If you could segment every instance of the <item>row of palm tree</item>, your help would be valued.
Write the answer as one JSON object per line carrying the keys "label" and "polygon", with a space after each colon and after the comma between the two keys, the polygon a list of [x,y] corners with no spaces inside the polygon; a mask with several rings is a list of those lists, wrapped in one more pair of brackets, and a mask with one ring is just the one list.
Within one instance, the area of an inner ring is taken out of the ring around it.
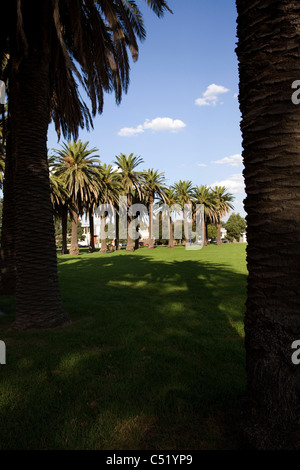
{"label": "row of palm tree", "polygon": [[[56,216],[61,218],[62,230],[62,253],[67,254],[67,219],[69,213],[72,220],[72,229],[70,254],[75,255],[79,254],[78,241],[78,218],[86,213],[89,219],[90,231],[90,251],[94,251],[94,214],[98,206],[102,204],[107,204],[114,208],[116,216],[116,249],[119,249],[119,196],[125,196],[127,200],[127,208],[130,209],[134,203],[141,203],[147,207],[149,212],[149,249],[153,249],[155,240],[152,236],[152,224],[154,213],[155,201],[173,206],[177,205],[184,214],[185,237],[188,242],[188,235],[186,214],[184,210],[185,204],[204,204],[204,244],[207,244],[207,223],[213,223],[217,224],[217,243],[221,245],[221,218],[227,214],[232,208],[233,195],[227,192],[225,187],[216,187],[212,189],[205,185],[193,186],[192,181],[179,181],[168,187],[166,183],[165,174],[153,169],[139,171],[137,167],[143,163],[142,158],[132,154],[128,156],[122,153],[115,158],[114,165],[102,164],[96,148],[88,149],[89,142],[82,143],[80,139],[72,142],[68,141],[62,144],[60,149],[54,149],[54,153],[49,157],[50,177],[52,205]],[[131,251],[139,247],[134,235],[131,231],[133,216],[127,215],[127,228],[128,236],[126,250]],[[169,226],[170,230],[169,248],[174,247],[174,221],[170,212]],[[104,233],[101,242],[101,252],[107,252],[107,247]],[[100,218],[106,217],[104,212]]]}

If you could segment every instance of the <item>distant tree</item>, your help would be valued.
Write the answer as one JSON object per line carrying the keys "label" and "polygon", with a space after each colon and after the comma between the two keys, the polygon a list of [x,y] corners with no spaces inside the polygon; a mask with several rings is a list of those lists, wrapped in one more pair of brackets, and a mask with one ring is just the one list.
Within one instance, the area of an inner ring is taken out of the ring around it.
{"label": "distant tree", "polygon": [[216,202],[215,198],[211,188],[206,185],[202,185],[200,186],[196,186],[194,190],[194,201],[199,205],[203,204],[204,208],[204,245],[207,245],[208,239],[207,227],[209,223],[215,223],[218,219],[216,211]]}
{"label": "distant tree", "polygon": [[217,236],[217,229],[216,225],[212,224],[208,224],[207,229],[208,238],[216,238]]}
{"label": "distant tree", "polygon": [[[128,156],[122,153],[114,158],[117,160],[113,163],[117,166],[120,177],[120,184],[122,188],[122,193],[127,196],[127,202],[128,210],[132,206],[133,202],[133,193],[135,189],[141,198],[141,192],[143,181],[142,172],[136,170],[137,166],[143,162],[143,158],[136,156],[132,153]],[[131,237],[133,236],[130,232],[129,227],[132,220],[132,216],[128,216],[128,230],[126,251],[134,251],[135,247],[134,239]]]}
{"label": "distant tree", "polygon": [[99,149],[94,148],[88,149],[89,142],[82,143],[80,139],[77,141],[62,143],[61,149],[55,150],[57,163],[55,175],[60,177],[63,182],[68,193],[72,204],[71,212],[73,225],[70,252],[71,255],[79,255],[77,232],[78,216],[83,214],[84,210],[88,207],[89,203],[98,197],[99,189],[98,178],[99,174],[98,169],[100,162],[98,155],[91,155]]}
{"label": "distant tree", "polygon": [[183,212],[184,218],[184,236],[186,243],[189,242],[190,236],[188,226],[187,214],[185,210],[185,205],[191,204],[194,200],[194,192],[195,188],[194,188],[191,180],[183,181],[178,181],[180,182],[175,182],[172,188],[174,191],[177,202],[180,206]]}
{"label": "distant tree", "polygon": [[166,192],[165,181],[165,174],[159,172],[152,169],[147,169],[142,173],[144,192],[144,196],[146,204],[149,205],[149,243],[148,248],[153,250],[154,246],[154,240],[152,237],[153,210],[155,197],[157,196],[164,201],[166,201],[166,197],[165,190]]}
{"label": "distant tree", "polygon": [[246,228],[246,222],[244,218],[239,215],[241,214],[232,214],[224,225],[227,231],[227,233],[226,237],[229,241],[233,241],[234,239],[239,242],[241,235],[245,232]]}
{"label": "distant tree", "polygon": [[215,186],[212,191],[213,198],[215,202],[215,210],[217,226],[217,243],[218,245],[222,244],[221,237],[221,218],[234,209],[232,202],[234,200],[234,196],[230,193],[226,192],[226,188],[221,186]]}

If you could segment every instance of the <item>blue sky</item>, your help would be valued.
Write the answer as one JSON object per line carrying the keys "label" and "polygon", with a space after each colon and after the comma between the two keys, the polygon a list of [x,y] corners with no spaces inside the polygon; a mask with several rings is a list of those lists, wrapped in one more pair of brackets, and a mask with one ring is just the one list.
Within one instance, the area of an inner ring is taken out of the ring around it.
{"label": "blue sky", "polygon": [[[97,147],[102,163],[113,163],[115,156],[121,153],[140,155],[144,161],[141,169],[153,168],[165,173],[168,185],[180,180],[190,180],[196,185],[224,185],[235,197],[235,211],[245,216],[242,202],[245,196],[242,174],[240,116],[237,96],[238,90],[238,69],[235,51],[236,37],[236,9],[234,0],[168,0],[174,15],[167,13],[161,20],[141,1],[137,2],[143,11],[147,37],[146,41],[140,44],[139,60],[131,65],[131,77],[128,93],[123,95],[122,103],[117,107],[113,95],[106,95],[103,114],[94,118],[94,131],[80,131],[79,138],[83,141],[89,141],[91,147]],[[48,149],[60,147],[54,130],[51,124],[48,134]]]}

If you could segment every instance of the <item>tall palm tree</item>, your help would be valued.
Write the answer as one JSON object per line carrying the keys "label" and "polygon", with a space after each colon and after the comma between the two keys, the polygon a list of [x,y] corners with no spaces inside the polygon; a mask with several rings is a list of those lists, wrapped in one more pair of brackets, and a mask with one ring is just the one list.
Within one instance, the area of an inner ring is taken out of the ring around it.
{"label": "tall palm tree", "polygon": [[177,201],[181,208],[183,212],[184,220],[184,234],[186,243],[188,243],[190,238],[187,221],[187,214],[185,209],[185,205],[188,205],[192,203],[194,199],[194,189],[192,181],[184,181],[180,180],[179,182],[175,182],[172,186],[173,191],[174,190]]}
{"label": "tall palm tree", "polygon": [[[7,164],[6,187],[4,197],[12,206],[15,244],[17,277],[16,284],[16,328],[48,327],[64,323],[68,318],[62,307],[57,274],[57,264],[47,159],[47,136],[49,116],[54,120],[58,133],[62,132],[65,138],[77,138],[79,127],[92,126],[92,116],[103,111],[103,93],[114,91],[117,103],[121,100],[122,92],[127,90],[129,82],[129,66],[128,49],[135,61],[138,54],[138,40],[145,39],[145,30],[141,13],[135,2],[124,0],[113,1],[109,0],[34,0],[29,3],[23,0],[15,0],[1,3],[1,18],[0,39],[0,64],[6,63],[2,78],[9,81],[8,101],[9,113],[12,117],[13,149],[9,154],[12,164]],[[165,0],[147,0],[147,4],[160,17],[168,8]],[[91,113],[79,94],[78,87],[80,82],[91,101]],[[8,178],[9,167],[13,167],[12,178]],[[14,202],[9,201],[9,193],[14,195]]]}
{"label": "tall palm tree", "polygon": [[208,242],[207,227],[208,223],[217,223],[216,206],[216,202],[212,190],[206,185],[202,185],[200,186],[196,186],[194,190],[194,197],[196,204],[203,204],[204,208],[204,245],[206,246]]}
{"label": "tall palm tree", "polygon": [[167,199],[166,195],[165,178],[165,174],[152,169],[148,169],[143,171],[142,175],[143,181],[144,195],[144,199],[146,203],[149,207],[149,243],[148,248],[153,250],[154,246],[154,240],[152,237],[153,211],[154,203],[156,195],[157,196],[165,201]]}
{"label": "tall palm tree", "polygon": [[169,228],[169,239],[168,248],[174,248],[174,223],[172,215],[177,203],[177,199],[176,194],[173,188],[171,187],[170,187],[165,190],[166,202],[165,200],[161,200],[162,203],[168,202],[167,203],[169,206],[169,222],[168,220]]}
{"label": "tall palm tree", "polygon": [[245,205],[247,228],[247,265],[249,270],[245,319],[245,335],[247,382],[247,405],[243,411],[245,433],[252,447],[263,449],[300,449],[300,406],[299,397],[300,367],[291,361],[293,341],[300,339],[300,321],[299,317],[300,303],[299,291],[300,279],[300,213],[299,209],[300,191],[299,181],[300,167],[300,158],[298,141],[300,132],[299,107],[292,102],[292,82],[300,78],[299,45],[300,7],[299,2],[263,0],[252,5],[243,0],[237,0],[238,21],[238,36],[237,55],[239,63],[239,97],[243,146],[244,173],[246,193]]}
{"label": "tall palm tree", "polygon": [[51,200],[53,209],[54,217],[61,218],[62,228],[62,243],[61,254],[68,254],[67,241],[67,225],[68,213],[70,206],[70,198],[64,182],[62,178],[50,171],[50,182]]}
{"label": "tall palm tree", "polygon": [[68,192],[72,206],[71,210],[72,224],[72,229],[70,255],[79,255],[78,238],[78,217],[83,214],[84,210],[88,207],[89,203],[98,197],[99,190],[98,175],[98,165],[101,163],[97,155],[90,156],[97,150],[96,148],[88,149],[89,142],[82,143],[80,139],[77,141],[63,143],[60,150],[56,150],[56,156],[57,160],[56,167],[56,175],[62,179]]}
{"label": "tall palm tree", "polygon": [[[116,172],[111,165],[102,164],[99,174],[101,189],[99,194],[98,203],[101,204],[106,204],[110,205],[113,210],[118,201],[120,189],[121,189],[119,180],[118,176]],[[107,253],[107,246],[106,237],[101,240],[101,246],[100,253]],[[101,217],[103,219],[106,217],[103,214]]]}
{"label": "tall palm tree", "polygon": [[[142,172],[136,171],[137,166],[143,163],[143,158],[136,156],[132,153],[127,157],[126,155],[121,153],[116,159],[114,163],[117,166],[120,177],[120,182],[123,190],[127,197],[127,202],[128,210],[132,206],[133,200],[133,194],[134,188],[139,195],[141,195],[142,179]],[[126,251],[134,251],[135,244],[134,241],[133,236],[130,232],[129,226],[132,220],[132,216],[128,216],[128,225],[127,242]]]}
{"label": "tall palm tree", "polygon": [[222,244],[221,235],[221,218],[234,209],[232,202],[234,200],[234,196],[226,191],[226,187],[216,186],[212,189],[212,195],[215,202],[215,209],[217,228],[217,244],[220,245]]}

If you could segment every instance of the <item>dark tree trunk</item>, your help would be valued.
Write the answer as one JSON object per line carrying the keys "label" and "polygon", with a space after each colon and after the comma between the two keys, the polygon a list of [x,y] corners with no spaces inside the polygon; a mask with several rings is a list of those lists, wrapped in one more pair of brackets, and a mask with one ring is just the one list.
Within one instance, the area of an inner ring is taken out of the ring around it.
{"label": "dark tree trunk", "polygon": [[[139,237],[135,239],[135,250],[139,249]],[[139,224],[137,227],[137,230],[139,230]]]}
{"label": "dark tree trunk", "polygon": [[93,209],[90,209],[89,212],[89,218],[90,236],[89,251],[92,252],[96,251],[95,250],[94,235],[94,218],[93,213],[94,213]]}
{"label": "dark tree trunk", "polygon": [[153,218],[153,212],[154,196],[152,193],[149,199],[149,242],[148,249],[153,249],[154,247],[154,240],[152,237]]}
{"label": "dark tree trunk", "polygon": [[169,219],[169,239],[168,248],[174,248],[174,221],[173,223],[171,216]]}
{"label": "dark tree trunk", "polygon": [[221,231],[221,222],[218,222],[217,225],[217,245],[222,245],[222,239],[221,241],[222,236]]}
{"label": "dark tree trunk", "polygon": [[186,211],[184,210],[183,214],[184,216],[184,225],[183,223],[184,229],[184,237],[186,245],[190,241],[189,234],[189,228],[188,224]]}
{"label": "dark tree trunk", "polygon": [[[16,289],[16,264],[15,241],[15,234],[16,230],[15,221],[15,191],[14,184],[15,162],[16,157],[14,144],[15,140],[12,135],[13,130],[11,125],[10,125],[13,114],[14,116],[13,105],[13,99],[14,93],[10,93],[9,99],[8,120],[8,126],[6,136],[5,179],[4,177],[3,194],[2,231],[1,238],[1,277],[0,294],[9,295],[15,295]],[[10,84],[10,90],[12,90],[14,83]]]}
{"label": "dark tree trunk", "polygon": [[119,237],[119,214],[117,210],[116,210],[115,214],[116,220],[115,218],[116,222],[116,233],[115,244],[116,250],[120,250]]}
{"label": "dark tree trunk", "polygon": [[72,227],[71,238],[70,255],[75,255],[75,256],[79,254],[78,237],[78,215],[77,211],[73,210],[72,211]]}
{"label": "dark tree trunk", "polygon": [[208,245],[208,225],[207,218],[208,217],[204,216],[204,238],[203,245],[206,246]]}
{"label": "dark tree trunk", "polygon": [[13,78],[18,85],[14,88],[14,100],[17,104],[12,124],[14,127],[13,134],[16,138],[15,196],[16,222],[15,238],[17,275],[16,284],[16,319],[13,327],[20,329],[53,327],[61,325],[68,321],[68,317],[62,308],[58,281],[55,237],[52,207],[50,196],[49,174],[47,156],[47,133],[49,118],[49,72],[47,63],[43,60],[43,56],[30,52],[15,69],[15,74]]}
{"label": "dark tree trunk", "polygon": [[300,79],[299,45],[300,17],[300,3],[295,1],[255,1],[237,0],[238,18],[238,43],[237,52],[240,78],[239,97],[242,119],[241,126],[243,141],[244,172],[246,191],[245,209],[247,213],[247,233],[248,293],[245,320],[245,336],[247,379],[247,404],[244,410],[243,425],[248,443],[257,449],[300,449],[300,365],[296,365],[291,361],[293,341],[300,339],[300,298],[299,294],[300,276],[300,165],[299,139],[300,131],[299,106],[292,103],[292,82]]}
{"label": "dark tree trunk", "polygon": [[[131,223],[133,219],[131,215],[130,217],[128,214],[128,223],[127,238],[127,242],[126,251],[130,251],[130,252],[134,251],[135,244],[134,242],[133,235],[131,232],[130,227],[130,223]],[[132,204],[132,194],[128,194],[128,211]]]}
{"label": "dark tree trunk", "polygon": [[62,210],[62,248],[61,253],[64,254],[68,254],[67,241],[67,234],[68,216],[68,207],[66,206],[64,206]]}
{"label": "dark tree trunk", "polygon": [[[100,252],[103,253],[107,253],[107,238],[105,232],[104,234],[105,224],[104,225],[105,218],[106,216],[104,215],[102,216],[101,217],[101,230],[100,228],[101,245]],[[103,239],[101,235],[101,234],[103,233]],[[104,236],[105,234],[105,238]]]}

